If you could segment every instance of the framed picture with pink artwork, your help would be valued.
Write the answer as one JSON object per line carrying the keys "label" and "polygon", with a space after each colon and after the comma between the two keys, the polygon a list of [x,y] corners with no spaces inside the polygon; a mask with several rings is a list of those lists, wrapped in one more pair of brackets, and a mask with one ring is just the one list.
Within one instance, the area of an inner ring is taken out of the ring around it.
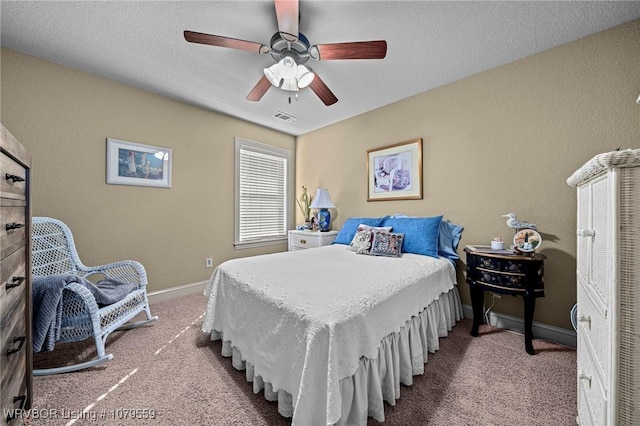
{"label": "framed picture with pink artwork", "polygon": [[422,186],[422,138],[416,139],[379,148],[367,150],[367,170],[368,192],[367,201],[400,200],[423,199]]}

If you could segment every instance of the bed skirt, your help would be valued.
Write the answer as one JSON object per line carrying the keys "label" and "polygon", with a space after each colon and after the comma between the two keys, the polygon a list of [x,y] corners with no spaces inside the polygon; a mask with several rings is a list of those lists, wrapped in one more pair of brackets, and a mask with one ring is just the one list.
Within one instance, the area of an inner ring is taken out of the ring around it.
{"label": "bed skirt", "polygon": [[[391,333],[382,339],[376,359],[361,358],[357,369],[353,376],[340,380],[342,415],[337,425],[366,425],[368,415],[381,422],[384,421],[384,401],[393,406],[400,397],[400,383],[409,386],[413,384],[413,376],[423,374],[428,355],[439,349],[439,337],[445,337],[456,323],[464,317],[457,285],[448,292],[443,294],[417,315],[408,320],[398,332]],[[264,392],[265,399],[278,402],[278,412],[285,417],[293,417],[293,409],[292,395],[284,390],[274,391],[270,383],[263,380],[250,362],[244,360],[240,351],[229,341],[223,341],[221,353],[226,357],[232,357],[232,366],[238,370],[245,370],[246,380],[253,383],[254,393]],[[220,340],[222,336],[221,332],[213,331],[210,340]]]}

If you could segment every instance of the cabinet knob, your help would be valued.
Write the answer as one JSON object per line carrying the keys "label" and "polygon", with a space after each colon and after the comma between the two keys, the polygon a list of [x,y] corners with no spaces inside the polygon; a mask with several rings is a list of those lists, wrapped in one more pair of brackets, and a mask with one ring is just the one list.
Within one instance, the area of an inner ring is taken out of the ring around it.
{"label": "cabinet knob", "polygon": [[5,410],[9,413],[6,418],[6,421],[9,422],[17,418],[21,410],[25,408],[27,396],[26,394],[21,394],[23,395],[18,395],[13,397],[13,401],[14,405],[19,402],[20,404],[19,406],[20,410]]}
{"label": "cabinet knob", "polygon": [[11,180],[14,184],[16,182],[21,182],[25,181],[25,178],[15,175],[8,173],[7,174],[6,172],[5,177],[7,181]]}
{"label": "cabinet knob", "polygon": [[578,377],[581,381],[582,380],[586,381],[590,389],[591,386],[591,383],[592,377],[584,372],[584,371],[579,370],[578,373]]}
{"label": "cabinet knob", "polygon": [[580,229],[577,231],[577,235],[580,237],[594,237],[595,235],[595,230],[589,229]]}
{"label": "cabinet knob", "polygon": [[7,282],[6,285],[6,290],[8,290],[15,287],[19,287],[25,280],[25,277],[19,276],[13,276],[12,281],[11,283]]}
{"label": "cabinet knob", "polygon": [[587,323],[589,328],[590,328],[591,323],[591,319],[589,315],[585,315],[581,313],[580,312],[577,316],[577,318],[578,322],[582,322]]}
{"label": "cabinet knob", "polygon": [[5,227],[7,231],[18,229],[26,226],[24,225],[26,224],[16,223],[7,223]]}
{"label": "cabinet knob", "polygon": [[306,244],[307,241],[305,239],[301,239],[300,242],[302,244]]}
{"label": "cabinet knob", "polygon": [[18,342],[18,347],[14,348],[7,349],[7,356],[18,352],[22,350],[25,342],[26,342],[26,336],[14,336],[13,340],[13,344],[14,343]]}

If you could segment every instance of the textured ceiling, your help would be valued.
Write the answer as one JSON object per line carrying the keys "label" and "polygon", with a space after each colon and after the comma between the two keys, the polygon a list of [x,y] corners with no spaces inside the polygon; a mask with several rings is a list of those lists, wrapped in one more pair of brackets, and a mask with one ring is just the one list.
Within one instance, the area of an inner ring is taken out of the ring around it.
{"label": "textured ceiling", "polygon": [[[262,76],[262,69],[275,63],[271,56],[239,50],[189,43],[183,39],[183,30],[190,30],[268,44],[277,27],[273,1],[4,1],[0,2],[1,46],[13,49],[205,108],[240,118],[294,135],[299,135],[411,96],[640,17],[640,2],[613,1],[504,2],[360,1],[301,1],[299,29],[313,44],[384,39],[388,42],[387,58],[380,60],[353,60],[313,61],[309,63],[340,101],[327,108],[310,89],[302,89],[297,100],[288,100],[292,93],[271,87],[259,103],[247,101],[245,97]],[[298,119],[290,124],[272,116],[280,110]]]}

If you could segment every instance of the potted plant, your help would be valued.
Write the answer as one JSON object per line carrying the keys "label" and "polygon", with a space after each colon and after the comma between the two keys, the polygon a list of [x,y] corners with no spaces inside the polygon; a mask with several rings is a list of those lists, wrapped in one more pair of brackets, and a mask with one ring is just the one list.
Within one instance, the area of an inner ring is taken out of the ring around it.
{"label": "potted plant", "polygon": [[301,196],[296,201],[304,218],[304,222],[303,229],[310,229],[311,227],[310,206],[312,202],[313,196],[308,195],[306,187],[302,186],[303,191]]}

